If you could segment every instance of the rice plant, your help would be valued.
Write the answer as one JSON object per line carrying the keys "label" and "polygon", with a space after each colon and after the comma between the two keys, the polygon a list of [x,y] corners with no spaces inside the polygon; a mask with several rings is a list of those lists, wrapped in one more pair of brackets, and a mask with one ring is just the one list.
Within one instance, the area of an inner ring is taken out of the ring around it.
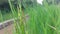
{"label": "rice plant", "polygon": [[[11,0],[8,0],[12,13],[13,16],[12,17],[14,18],[14,24],[13,25],[14,25],[12,32],[13,32],[13,34],[60,34],[60,25],[59,24],[60,24],[60,7],[57,6],[57,5],[52,4],[49,6],[48,3],[46,2],[46,0],[43,1],[44,3],[43,5],[41,5],[37,3],[35,4],[35,3],[32,3],[32,6],[29,5],[29,4],[28,4],[27,3],[25,4],[25,2],[24,1],[26,1],[26,0],[23,0],[23,2],[21,0],[17,0],[17,4],[18,4],[17,8],[16,8],[17,10],[16,11],[14,5],[11,3]],[[0,20],[3,20],[1,12],[0,12],[1,19]],[[22,8],[22,4],[27,6],[24,6],[24,9]],[[28,17],[25,16],[25,15],[28,14]],[[26,14],[23,12],[26,11]],[[32,0],[36,2],[35,0]],[[16,12],[18,12],[16,13]],[[15,15],[17,15],[15,16]],[[18,16],[16,17],[16,16]],[[16,20],[18,20],[16,21]],[[16,19],[17,18],[17,19]]]}

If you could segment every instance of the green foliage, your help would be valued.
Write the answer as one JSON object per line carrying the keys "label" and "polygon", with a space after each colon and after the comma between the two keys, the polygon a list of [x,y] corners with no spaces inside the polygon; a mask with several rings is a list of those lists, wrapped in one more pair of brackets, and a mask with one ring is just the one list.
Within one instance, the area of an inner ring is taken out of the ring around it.
{"label": "green foliage", "polygon": [[[18,2],[19,7],[17,7],[17,12],[19,13],[14,12],[16,11],[14,7],[11,3],[10,0],[7,2],[9,2],[12,13],[14,19],[15,19],[16,16],[15,16],[17,13],[18,22],[14,20],[14,21],[14,25],[13,23],[14,27],[13,34],[60,34],[60,24],[59,26],[60,22],[60,7],[57,6],[52,4],[52,5],[49,6],[46,2],[45,0],[44,1],[44,6],[37,4],[35,5],[33,4],[34,7],[26,7],[26,9],[24,10],[22,10],[21,6],[22,8],[22,6],[20,2]],[[28,17],[27,18],[24,17],[26,17],[24,13],[22,12],[25,11],[26,11],[28,13]],[[27,21],[25,20],[28,18],[29,18]],[[0,14],[1,16],[1,11]],[[20,0],[18,0],[18,1],[19,1]],[[2,17],[1,18],[2,20]]]}

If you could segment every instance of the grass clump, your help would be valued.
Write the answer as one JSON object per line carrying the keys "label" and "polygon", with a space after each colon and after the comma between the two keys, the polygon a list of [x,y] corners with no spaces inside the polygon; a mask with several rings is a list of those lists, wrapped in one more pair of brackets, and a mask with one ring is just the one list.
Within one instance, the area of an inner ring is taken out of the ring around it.
{"label": "grass clump", "polygon": [[[50,5],[50,6],[45,2],[44,1],[44,6],[37,4],[36,5],[36,6],[33,4],[34,7],[29,7],[25,9],[27,11],[29,19],[27,20],[28,21],[24,20],[28,18],[25,18],[25,14],[22,12],[25,10],[22,10],[21,6],[22,8],[21,2],[18,2],[21,0],[16,0],[18,1],[17,5],[18,3],[17,10],[17,18],[19,19],[17,23],[15,20],[14,20],[14,29],[13,33],[16,34],[60,34],[60,24],[59,26],[60,22],[60,9],[59,11],[60,8],[58,6],[54,5]],[[15,17],[16,13],[15,11],[16,11],[10,1],[10,0],[9,1],[9,2],[13,16],[14,19],[15,19],[16,15]],[[0,14],[1,14],[1,13],[0,12]]]}
{"label": "grass clump", "polygon": [[[54,5],[49,6],[47,3],[46,4],[44,4],[44,6],[42,6],[37,4],[37,6],[35,6],[33,5],[34,7],[32,8],[31,6],[30,8],[26,9],[27,11],[30,11],[28,13],[29,14],[29,20],[26,23],[23,21],[23,19],[22,19],[23,17],[22,16],[24,15],[22,14],[21,4],[18,3],[19,4],[20,9],[18,11],[20,11],[20,12],[18,12],[18,17],[20,17],[20,22],[19,22],[20,23],[19,26],[18,25],[14,25],[19,28],[16,28],[17,30],[16,30],[16,33],[18,33],[18,34],[59,34],[59,31],[58,30],[59,30],[59,27],[56,26],[60,26],[58,25],[59,24],[59,14],[60,12],[59,12],[60,10],[59,10],[59,7],[56,6]],[[16,24],[16,23],[15,23]],[[24,23],[25,23],[25,24]]]}

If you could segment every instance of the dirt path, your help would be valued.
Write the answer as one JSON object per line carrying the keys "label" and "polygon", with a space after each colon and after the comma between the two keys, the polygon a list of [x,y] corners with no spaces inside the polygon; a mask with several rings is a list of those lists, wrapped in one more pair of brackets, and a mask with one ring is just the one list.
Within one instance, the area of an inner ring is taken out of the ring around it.
{"label": "dirt path", "polygon": [[[12,31],[13,25],[10,25],[6,27],[5,28],[0,30],[0,34],[12,34]],[[8,33],[5,33],[6,32]]]}
{"label": "dirt path", "polygon": [[13,24],[12,24],[14,19],[10,19],[10,20],[5,21],[1,23],[0,24],[0,34],[12,34]]}

